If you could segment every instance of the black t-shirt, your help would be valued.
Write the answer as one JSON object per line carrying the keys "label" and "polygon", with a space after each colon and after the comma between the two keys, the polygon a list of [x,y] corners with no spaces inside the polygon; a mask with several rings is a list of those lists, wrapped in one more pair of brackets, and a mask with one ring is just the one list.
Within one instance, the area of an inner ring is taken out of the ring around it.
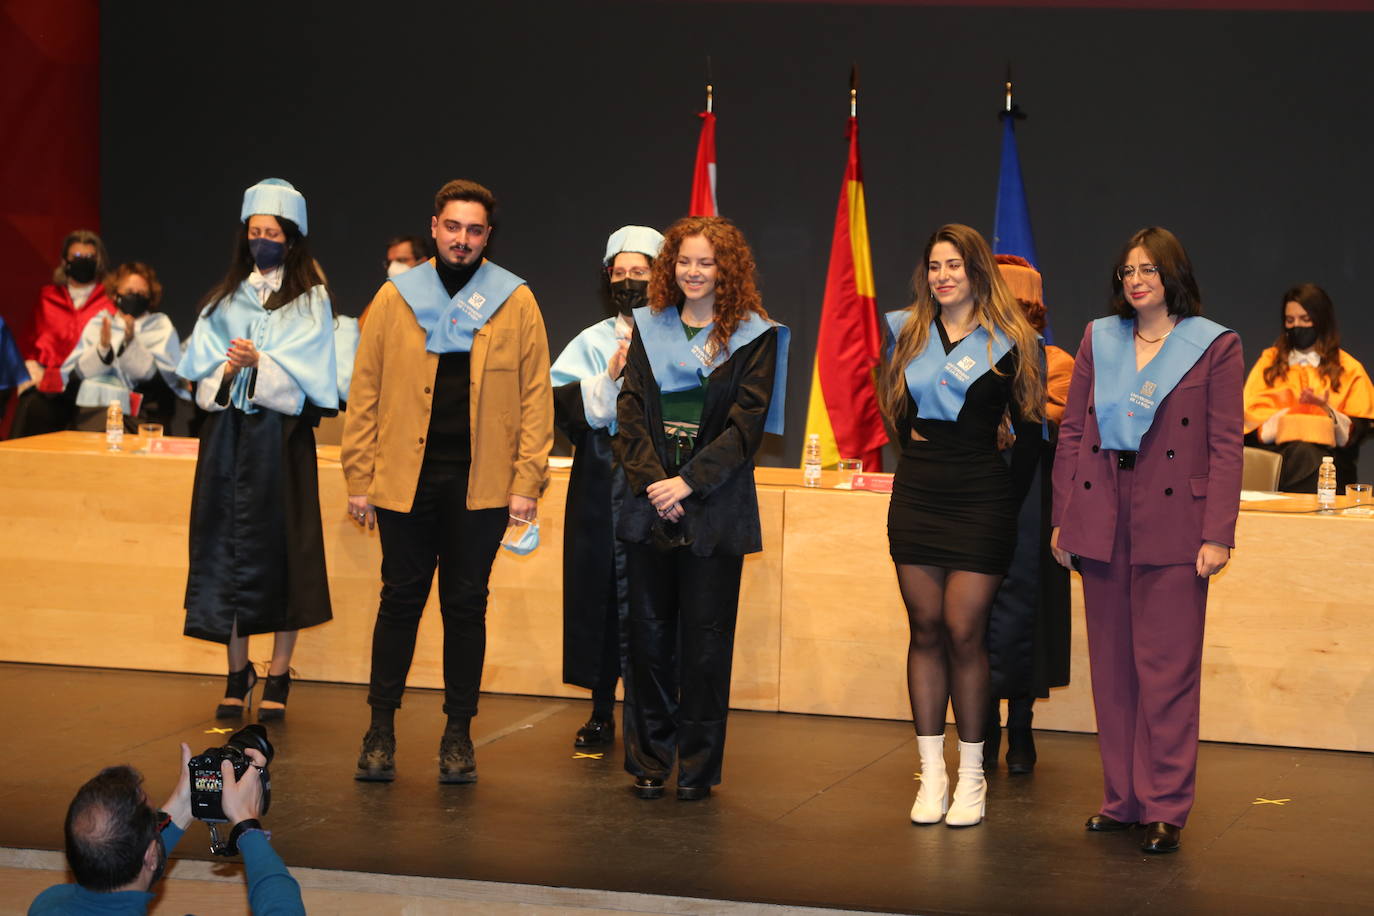
{"label": "black t-shirt", "polygon": [[[449,465],[471,461],[469,400],[470,382],[470,352],[440,354],[435,380],[424,462],[431,465]],[[452,268],[440,257],[435,258],[436,271],[449,297],[456,295],[471,279],[480,264],[480,260],[468,267]]]}

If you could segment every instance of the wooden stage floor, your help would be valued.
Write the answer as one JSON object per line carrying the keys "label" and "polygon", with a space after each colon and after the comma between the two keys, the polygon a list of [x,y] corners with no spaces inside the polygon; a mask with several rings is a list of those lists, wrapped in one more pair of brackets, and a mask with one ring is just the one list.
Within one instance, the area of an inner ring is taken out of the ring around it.
{"label": "wooden stage floor", "polygon": [[[1099,802],[1100,781],[1093,735],[1038,732],[1039,764],[1033,776],[1011,778],[1002,767],[991,778],[988,818],[978,828],[915,827],[906,818],[915,790],[916,749],[908,722],[733,711],[724,784],[704,802],[643,801],[631,796],[618,742],[601,758],[576,756],[570,739],[589,709],[585,701],[486,694],[474,725],[480,780],[476,785],[440,787],[435,780],[442,697],[436,691],[412,690],[399,717],[398,781],[390,785],[360,784],[351,775],[366,718],[365,687],[303,682],[293,690],[289,720],[268,729],[277,748],[268,826],[288,866],[801,906],[903,913],[1369,913],[1374,907],[1369,826],[1374,816],[1374,759],[1368,754],[1217,744],[1202,745],[1198,802],[1177,855],[1150,858],[1138,852],[1139,833],[1090,835],[1080,827]],[[222,681],[202,676],[0,663],[0,723],[7,749],[0,786],[0,847],[60,850],[64,809],[78,785],[105,765],[127,761],[145,773],[150,797],[159,802],[173,784],[180,740],[198,752],[223,740],[207,731]],[[208,859],[206,829],[196,824],[176,849],[176,858]]]}

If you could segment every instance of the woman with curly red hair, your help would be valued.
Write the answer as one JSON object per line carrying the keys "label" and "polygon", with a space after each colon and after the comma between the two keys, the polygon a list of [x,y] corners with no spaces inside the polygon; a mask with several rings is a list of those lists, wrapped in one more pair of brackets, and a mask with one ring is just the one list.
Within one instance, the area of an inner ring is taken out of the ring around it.
{"label": "woman with curly red hair", "polygon": [[788,329],[768,319],[756,287],[754,258],[741,232],[729,220],[713,217],[688,217],[670,227],[652,267],[648,305],[637,309],[618,405],[614,449],[627,477],[629,495],[619,517],[616,536],[626,542],[630,613],[625,722],[626,767],[641,798],[659,798],[676,759],[678,800],[705,799],[721,778],[735,626],[743,556],[763,548],[752,464],[765,432],[780,433],[785,383]]}

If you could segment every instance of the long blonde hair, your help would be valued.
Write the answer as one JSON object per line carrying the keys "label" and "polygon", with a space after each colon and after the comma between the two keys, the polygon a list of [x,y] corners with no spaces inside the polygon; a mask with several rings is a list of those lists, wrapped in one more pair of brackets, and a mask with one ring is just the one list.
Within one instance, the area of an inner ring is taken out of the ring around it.
{"label": "long blonde hair", "polygon": [[928,273],[931,251],[940,242],[949,243],[960,253],[971,286],[976,322],[991,334],[994,329],[1003,333],[1016,347],[1018,358],[1013,384],[1013,396],[1023,414],[1037,420],[1044,418],[1046,392],[1035,332],[1002,276],[986,241],[976,230],[961,224],[947,224],[936,231],[925,244],[922,260],[913,274],[914,303],[906,309],[910,314],[899,334],[892,354],[880,369],[878,391],[880,408],[890,423],[896,424],[905,415],[907,406],[906,367],[929,343],[931,321],[939,314],[940,308],[931,291]]}

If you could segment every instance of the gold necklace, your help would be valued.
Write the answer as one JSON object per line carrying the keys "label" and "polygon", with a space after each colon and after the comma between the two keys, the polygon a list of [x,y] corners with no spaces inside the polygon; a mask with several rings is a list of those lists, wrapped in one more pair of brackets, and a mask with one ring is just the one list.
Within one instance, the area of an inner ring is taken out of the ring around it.
{"label": "gold necklace", "polygon": [[1158,343],[1164,340],[1172,333],[1173,327],[1171,329],[1159,338],[1149,339],[1140,334],[1138,327],[1135,331],[1135,336],[1140,340],[1148,344]]}

